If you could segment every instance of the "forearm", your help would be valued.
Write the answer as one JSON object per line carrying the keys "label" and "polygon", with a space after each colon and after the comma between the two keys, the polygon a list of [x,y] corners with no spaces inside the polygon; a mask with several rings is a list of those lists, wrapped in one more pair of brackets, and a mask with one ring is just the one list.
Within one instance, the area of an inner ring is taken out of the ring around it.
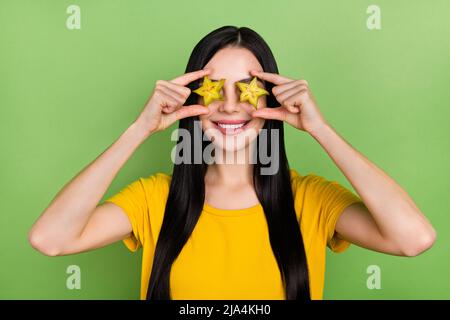
{"label": "forearm", "polygon": [[87,223],[91,214],[96,207],[108,188],[114,178],[122,167],[140,145],[148,136],[138,122],[135,122],[121,134],[119,138],[61,189],[33,226],[30,232],[30,237],[33,235],[43,239],[39,239],[40,242],[52,242],[56,241],[62,245],[66,242],[80,235]]}
{"label": "forearm", "polygon": [[329,125],[325,124],[311,135],[315,138],[346,177],[359,195],[370,212],[380,232],[384,238],[389,239],[397,244],[401,245],[408,242],[412,243],[422,238],[427,237],[435,232],[432,227],[411,198],[409,196],[406,191],[382,170],[355,149],[348,143]]}

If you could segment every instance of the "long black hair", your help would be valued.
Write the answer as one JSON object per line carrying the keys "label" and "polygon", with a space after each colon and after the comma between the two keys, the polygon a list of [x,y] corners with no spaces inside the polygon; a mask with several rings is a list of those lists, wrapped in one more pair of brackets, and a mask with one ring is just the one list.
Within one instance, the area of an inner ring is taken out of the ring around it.
{"label": "long black hair", "polygon": [[[269,138],[272,129],[277,129],[279,139],[277,148],[279,163],[279,168],[275,174],[262,175],[260,169],[265,166],[259,162],[259,156],[253,167],[253,184],[259,201],[262,205],[267,222],[271,247],[282,276],[286,299],[290,300],[297,299],[306,300],[310,299],[308,272],[303,240],[296,216],[288,162],[285,151],[283,122],[276,120],[266,120],[263,129],[267,130]],[[171,299],[170,286],[170,275],[172,264],[179,254],[193,231],[202,211],[205,198],[205,177],[207,165],[203,159],[201,163],[182,163],[174,165],[170,187],[163,220],[156,246],[147,294],[147,299]],[[276,61],[269,47],[262,37],[254,31],[245,27],[224,26],[209,33],[195,46],[190,56],[185,72],[190,72],[202,69],[218,50],[229,46],[246,48],[254,54],[265,72],[278,73]],[[194,120],[199,121],[198,117],[190,117],[179,120],[179,128],[187,129],[191,133],[192,146],[197,142],[193,139],[203,139],[194,134]],[[267,106],[280,106],[271,94],[267,96]],[[196,104],[198,96],[191,94],[185,104]],[[198,85],[198,80],[187,85],[193,90]],[[266,88],[270,93],[274,84],[266,83]],[[265,139],[268,143],[266,150],[270,150],[271,139]],[[209,142],[204,140],[201,144],[205,148]],[[258,135],[256,142],[258,147],[261,139]]]}

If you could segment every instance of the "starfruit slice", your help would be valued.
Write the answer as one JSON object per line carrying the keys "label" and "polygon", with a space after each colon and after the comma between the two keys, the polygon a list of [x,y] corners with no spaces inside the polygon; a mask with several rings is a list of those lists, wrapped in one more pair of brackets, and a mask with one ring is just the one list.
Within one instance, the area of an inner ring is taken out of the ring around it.
{"label": "starfruit slice", "polygon": [[249,84],[242,82],[237,82],[236,84],[240,90],[241,92],[240,97],[240,101],[243,102],[247,101],[254,106],[255,110],[257,107],[257,102],[260,96],[265,95],[269,95],[269,92],[262,88],[257,85],[257,77],[254,77]]}
{"label": "starfruit slice", "polygon": [[194,92],[203,97],[205,106],[207,106],[212,102],[215,100],[223,100],[223,96],[221,95],[220,91],[224,85],[225,79],[221,79],[218,81],[212,81],[207,77],[209,76],[204,76],[202,86],[197,89],[192,92]]}

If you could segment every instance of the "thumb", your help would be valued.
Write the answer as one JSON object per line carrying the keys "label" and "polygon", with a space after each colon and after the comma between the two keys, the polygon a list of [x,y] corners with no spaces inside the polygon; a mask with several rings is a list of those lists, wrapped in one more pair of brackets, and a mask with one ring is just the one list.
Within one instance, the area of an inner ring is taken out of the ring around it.
{"label": "thumb", "polygon": [[264,108],[256,110],[252,113],[252,116],[255,117],[266,119],[279,120],[284,121],[286,120],[288,111],[284,108],[280,107],[275,107],[277,108]]}
{"label": "thumb", "polygon": [[172,113],[168,114],[167,116],[170,123],[172,123],[178,120],[185,118],[209,113],[209,108],[206,107],[198,104],[199,105],[195,105],[183,106]]}

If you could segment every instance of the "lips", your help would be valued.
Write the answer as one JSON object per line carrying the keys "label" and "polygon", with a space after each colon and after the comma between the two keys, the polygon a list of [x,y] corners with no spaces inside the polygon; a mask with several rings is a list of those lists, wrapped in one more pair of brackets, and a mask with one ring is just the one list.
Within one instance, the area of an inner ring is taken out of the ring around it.
{"label": "lips", "polygon": [[222,133],[226,135],[230,135],[237,134],[244,131],[247,127],[250,120],[239,119],[237,120],[224,120],[212,121],[212,122],[218,130]]}

